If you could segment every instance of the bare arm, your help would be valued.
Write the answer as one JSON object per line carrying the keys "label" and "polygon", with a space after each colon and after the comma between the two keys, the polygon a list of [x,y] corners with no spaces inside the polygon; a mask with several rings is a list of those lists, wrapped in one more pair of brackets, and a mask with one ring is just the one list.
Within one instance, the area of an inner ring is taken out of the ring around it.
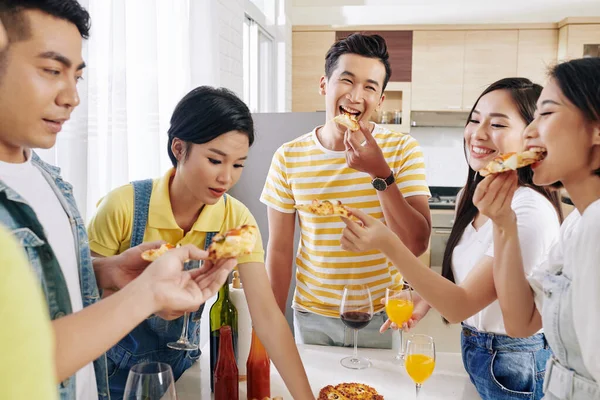
{"label": "bare arm", "polygon": [[281,311],[285,314],[286,306],[293,268],[293,256],[295,221],[296,213],[283,213],[268,206],[269,235],[269,239],[267,247],[266,268],[270,282],[271,287],[277,303]]}
{"label": "bare arm", "polygon": [[406,246],[414,255],[419,256],[424,253],[427,249],[431,232],[431,217],[428,203],[427,196],[412,196],[406,200],[395,183],[383,191],[378,193],[387,226],[399,237]]}
{"label": "bare arm", "polygon": [[307,377],[289,326],[283,314],[280,310],[272,291],[264,289],[269,286],[269,280],[263,263],[245,263],[238,266],[239,271],[254,326],[259,337],[282,377],[294,399],[314,399]]}
{"label": "bare arm", "polygon": [[493,279],[493,259],[489,257],[483,257],[470,273],[461,285],[457,285],[448,280],[421,263],[416,256],[409,251],[397,237],[390,237],[382,246],[382,251],[388,257],[414,289],[418,292],[423,299],[451,323],[459,323],[472,316],[493,302],[496,298],[496,294]]}
{"label": "bare arm", "polygon": [[534,295],[524,272],[523,263],[518,235],[516,217],[512,224],[508,223],[503,227],[494,224],[494,253],[496,264],[493,273],[495,284],[507,334],[514,337],[527,337],[532,335],[542,328],[541,318],[534,301]]}

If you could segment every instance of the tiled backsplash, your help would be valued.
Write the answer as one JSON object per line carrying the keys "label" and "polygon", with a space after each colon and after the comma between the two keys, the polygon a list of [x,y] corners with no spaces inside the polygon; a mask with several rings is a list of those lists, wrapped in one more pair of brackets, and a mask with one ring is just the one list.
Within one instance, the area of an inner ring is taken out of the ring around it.
{"label": "tiled backsplash", "polygon": [[420,144],[425,157],[427,173],[427,181],[430,186],[457,186],[462,187],[466,181],[467,173],[467,165],[463,149],[463,128],[458,128],[412,127],[410,133]]}

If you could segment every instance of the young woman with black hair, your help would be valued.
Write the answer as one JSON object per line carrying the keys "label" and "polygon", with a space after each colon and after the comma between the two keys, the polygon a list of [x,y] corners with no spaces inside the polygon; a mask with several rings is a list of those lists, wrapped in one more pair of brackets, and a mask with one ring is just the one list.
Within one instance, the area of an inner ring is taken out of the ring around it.
{"label": "young woman with black hair", "polygon": [[[174,166],[162,178],[151,181],[134,182],[116,189],[101,200],[88,228],[91,249],[94,255],[106,257],[121,253],[139,242],[162,240],[172,244],[193,244],[201,248],[208,244],[213,233],[220,232],[245,224],[258,225],[246,206],[226,193],[240,178],[249,149],[254,140],[254,128],[251,115],[246,105],[230,91],[203,86],[193,90],[179,102],[172,115],[167,151]],[[286,320],[276,303],[265,269],[262,241],[258,239],[253,253],[237,258],[240,274],[255,329],[294,398],[313,399],[312,393],[292,335]],[[141,324],[107,353],[111,395],[118,397],[122,396],[129,368],[141,359],[168,362],[172,367],[176,380],[199,356],[199,350],[188,352],[168,349],[166,343],[175,342],[181,333],[183,318],[168,321],[154,317]],[[188,334],[192,343],[198,343],[201,309],[190,315]]]}
{"label": "young woman with black hair", "polygon": [[550,80],[540,96],[535,119],[524,133],[525,148],[537,147],[545,149],[547,157],[533,165],[533,183],[541,186],[562,184],[576,208],[566,219],[561,228],[558,242],[551,248],[547,261],[525,278],[527,246],[520,239],[520,232],[513,211],[505,205],[511,202],[517,186],[514,174],[506,173],[484,179],[475,192],[474,201],[479,210],[493,221],[494,248],[494,281],[506,328],[511,335],[519,337],[527,336],[543,327],[554,354],[547,367],[544,393],[547,400],[600,400],[600,349],[598,342],[600,327],[600,247],[598,243],[600,236],[600,57],[573,60],[559,64],[550,71]]}
{"label": "young woman with black hair", "polygon": [[[418,294],[416,307],[418,319],[425,315],[429,305],[435,308],[451,323],[462,322],[462,352],[464,365],[482,399],[541,399],[545,364],[551,353],[542,332],[532,332],[530,337],[519,339],[509,337],[504,326],[500,306],[496,300],[493,273],[495,263],[491,221],[477,210],[473,203],[473,195],[482,179],[477,172],[498,154],[523,150],[522,132],[533,119],[535,105],[542,88],[525,78],[507,78],[495,82],[484,91],[472,108],[464,133],[465,150],[469,166],[467,183],[459,195],[455,221],[443,260],[443,276],[438,275],[425,266],[379,221],[358,211],[357,216],[364,222],[364,227],[348,219],[341,243],[345,249],[359,251],[377,248],[386,254]],[[561,215],[557,195],[533,184],[531,168],[522,168],[518,174],[518,189],[510,206],[517,217],[519,238],[523,244],[525,273],[544,260],[548,250],[558,234]]]}

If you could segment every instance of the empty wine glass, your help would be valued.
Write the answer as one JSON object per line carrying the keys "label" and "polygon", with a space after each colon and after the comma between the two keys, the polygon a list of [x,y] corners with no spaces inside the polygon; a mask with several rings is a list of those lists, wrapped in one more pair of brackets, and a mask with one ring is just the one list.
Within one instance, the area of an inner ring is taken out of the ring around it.
{"label": "empty wine glass", "polygon": [[415,383],[416,387],[416,398],[419,398],[419,393],[423,383],[431,376],[435,367],[435,363],[436,355],[434,339],[430,336],[419,334],[414,334],[408,339],[407,344],[405,363],[405,367],[408,374]]}
{"label": "empty wine glass", "polygon": [[340,315],[341,319],[346,326],[354,330],[354,349],[353,356],[345,357],[340,361],[342,366],[351,369],[364,369],[370,367],[371,364],[369,360],[363,357],[358,357],[357,344],[358,330],[367,326],[370,322],[373,316],[373,304],[369,288],[365,285],[347,285],[344,289],[340,310]]}
{"label": "empty wine glass", "polygon": [[[183,325],[182,332],[179,339],[176,341],[167,343],[167,346],[172,349],[184,351],[192,351],[198,349],[198,344],[191,343],[188,338],[189,314],[188,312],[185,312],[183,318]],[[185,270],[193,269],[197,264],[197,269],[202,265],[202,261],[198,260],[191,260],[186,262],[184,266]]]}
{"label": "empty wine glass", "polygon": [[157,362],[135,364],[131,369],[129,373],[124,391],[124,400],[177,400],[174,377],[171,368],[169,364]]}
{"label": "empty wine glass", "polygon": [[396,290],[387,288],[386,290],[385,305],[386,303],[385,309],[389,319],[398,326],[398,330],[400,339],[400,345],[399,350],[394,359],[396,362],[403,363],[405,356],[404,351],[403,334],[402,325],[409,321],[413,314],[414,306],[412,295],[412,288],[404,283],[402,288]]}

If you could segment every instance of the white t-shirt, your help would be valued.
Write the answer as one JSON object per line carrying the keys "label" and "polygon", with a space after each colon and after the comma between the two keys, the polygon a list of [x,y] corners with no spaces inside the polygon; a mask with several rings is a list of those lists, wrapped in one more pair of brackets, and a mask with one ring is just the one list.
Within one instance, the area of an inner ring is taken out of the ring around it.
{"label": "white t-shirt", "polygon": [[564,274],[572,277],[571,289],[573,321],[585,366],[596,382],[600,382],[600,348],[597,344],[600,330],[600,199],[596,201],[587,207],[582,215],[575,208],[561,226],[559,241],[551,250],[548,261],[534,270],[529,279],[535,294],[536,305],[540,310],[543,305],[544,295],[542,288],[542,282],[547,271],[555,272],[562,268]]}
{"label": "white t-shirt", "polygon": [[[79,311],[83,308],[77,259],[74,238],[69,219],[54,191],[40,170],[32,164],[30,154],[28,160],[21,164],[8,163],[0,161],[0,179],[25,199],[35,212],[43,228],[49,242],[57,258],[66,281],[70,297],[73,312]],[[98,398],[96,381],[93,364],[90,363],[76,373],[77,400],[94,400]]]}
{"label": "white t-shirt", "polygon": [[[536,266],[542,263],[547,259],[549,250],[558,237],[560,226],[556,211],[551,203],[544,196],[530,188],[522,187],[515,192],[511,205],[517,217],[518,233],[524,268],[527,274]],[[493,222],[489,220],[477,230],[470,223],[466,228],[459,242],[453,251],[452,262],[453,271],[456,283],[461,284],[476,265],[485,257],[494,257],[493,239]],[[478,313],[463,322],[481,331],[500,334],[506,334],[501,309],[498,301],[496,300]]]}

